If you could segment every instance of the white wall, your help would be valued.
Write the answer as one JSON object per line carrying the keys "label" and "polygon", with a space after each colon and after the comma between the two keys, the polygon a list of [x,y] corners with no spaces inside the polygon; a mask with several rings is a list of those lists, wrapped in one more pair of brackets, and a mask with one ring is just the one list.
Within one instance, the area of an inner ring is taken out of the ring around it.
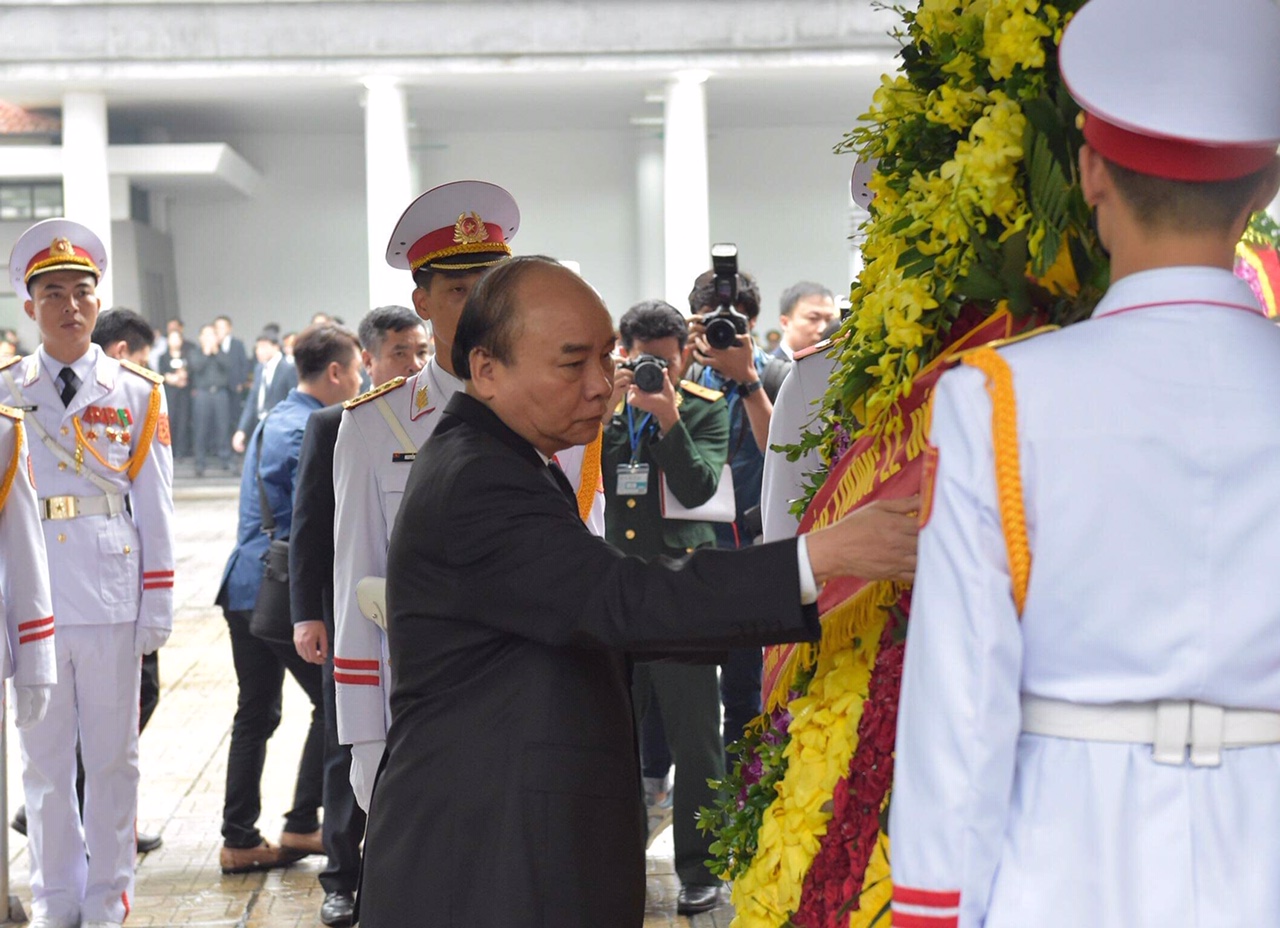
{"label": "white wall", "polygon": [[761,332],[778,325],[778,300],[785,289],[804,278],[826,285],[838,297],[849,292],[849,179],[855,161],[851,155],[834,156],[831,151],[848,127],[807,127],[713,130],[709,151],[711,187],[711,232],[713,240],[738,244],[740,268],[755,275],[761,290],[761,315],[756,329]]}
{"label": "white wall", "polygon": [[432,136],[429,146],[417,152],[419,188],[423,190],[454,180],[479,179],[499,184],[511,192],[521,209],[521,225],[512,247],[516,254],[541,254],[579,261],[583,276],[598,289],[616,317],[638,299],[635,186],[639,135],[632,131],[547,131],[536,132],[444,133]]}
{"label": "white wall", "polygon": [[[471,177],[502,183],[520,203],[523,224],[513,246],[517,253],[543,253],[579,261],[584,275],[600,290],[616,319],[633,303],[660,295],[640,292],[636,159],[645,143],[637,130],[439,134],[418,156],[420,188]],[[712,240],[737,242],[743,268],[757,275],[762,287],[761,328],[775,327],[780,293],[798,279],[813,278],[839,294],[848,292],[848,179],[854,159],[830,154],[845,128],[783,127],[770,129],[713,131],[710,144]]]}
{"label": "white wall", "polygon": [[[251,338],[263,323],[275,320],[287,329],[299,328],[317,311],[336,313],[353,325],[368,308],[366,292],[363,141],[357,134],[291,137],[261,133],[226,139],[264,175],[253,199],[220,192],[186,192],[173,199],[170,217],[182,316],[190,327],[227,312],[244,338]],[[414,154],[419,190],[457,179],[478,178],[504,185],[519,201],[523,222],[513,245],[517,253],[543,253],[580,262],[584,276],[599,289],[616,318],[635,302],[657,295],[640,291],[636,160],[644,142],[640,130],[595,131],[436,133]],[[840,295],[848,290],[848,178],[854,159],[829,153],[845,128],[715,129],[710,140],[712,239],[738,243],[742,267],[757,275],[762,291],[761,331],[776,325],[778,297],[785,288],[804,277],[820,281]],[[412,286],[406,274],[404,300],[407,305]]]}
{"label": "white wall", "polygon": [[252,199],[222,191],[186,191],[173,198],[169,218],[178,278],[178,300],[188,331],[224,313],[232,318],[237,333],[249,342],[265,322],[278,322],[286,331],[303,327],[317,311],[338,315],[353,326],[368,309],[365,239],[363,138],[356,134],[310,135],[257,134],[224,139],[264,175]]}

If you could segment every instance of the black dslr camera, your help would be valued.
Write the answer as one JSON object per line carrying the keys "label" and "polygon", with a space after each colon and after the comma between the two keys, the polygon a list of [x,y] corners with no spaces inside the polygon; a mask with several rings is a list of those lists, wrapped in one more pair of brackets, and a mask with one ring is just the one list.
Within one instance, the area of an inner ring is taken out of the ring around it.
{"label": "black dslr camera", "polygon": [[641,354],[629,359],[618,366],[633,371],[633,382],[641,391],[652,394],[662,392],[666,378],[665,372],[668,366],[668,362],[661,358],[648,354]]}
{"label": "black dslr camera", "polygon": [[731,347],[736,343],[737,337],[747,333],[749,322],[746,316],[736,310],[738,290],[737,284],[738,276],[737,246],[729,243],[719,243],[712,246],[711,251],[717,309],[703,317],[706,341],[711,348],[721,350]]}

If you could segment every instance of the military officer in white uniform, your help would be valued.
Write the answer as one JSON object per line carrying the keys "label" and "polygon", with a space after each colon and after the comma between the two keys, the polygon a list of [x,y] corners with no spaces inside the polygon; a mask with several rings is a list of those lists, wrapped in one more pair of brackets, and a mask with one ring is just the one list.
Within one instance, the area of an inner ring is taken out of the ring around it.
{"label": "military officer in white uniform", "polygon": [[[26,411],[57,626],[55,639],[57,676],[46,718],[21,734],[35,928],[109,928],[123,922],[131,903],[134,882],[140,656],[161,646],[170,634],[173,607],[172,458],[162,379],[150,371],[106,356],[90,339],[100,305],[94,289],[107,265],[101,241],[86,227],[62,218],[34,224],[16,243],[8,263],[13,286],[42,333],[38,350],[0,373],[0,399]],[[80,742],[86,777],[83,828],[75,791],[77,737]]]}
{"label": "military officer in white uniform", "polygon": [[895,923],[931,928],[1180,928],[1277,924],[1280,897],[1280,574],[1274,558],[1280,547],[1280,332],[1232,270],[1233,250],[1252,212],[1268,205],[1280,186],[1280,8],[1268,0],[1089,0],[1067,26],[1059,49],[1063,80],[1086,113],[1078,176],[1111,260],[1111,287],[1088,321],[1011,345],[972,352],[936,386],[931,435],[937,477],[927,497],[901,696],[891,821]]}
{"label": "military officer in white uniform", "polygon": [[[463,386],[452,371],[451,350],[458,318],[473,286],[488,268],[508,258],[519,223],[518,206],[502,187],[478,181],[459,181],[431,189],[416,199],[400,218],[387,249],[387,263],[412,273],[414,309],[433,326],[436,353],[423,369],[409,379],[397,378],[347,403],[334,452],[335,518],[335,623],[334,670],[339,741],[352,747],[351,779],[358,802],[367,810],[390,719],[389,657],[384,632],[360,612],[355,587],[364,576],[385,577],[387,545],[416,450],[429,438],[449,398]],[[579,493],[580,507],[595,534],[603,534],[603,496],[600,490],[598,441],[594,448],[573,448],[558,455],[561,466]]]}
{"label": "military officer in white uniform", "polygon": [[764,542],[776,541],[795,536],[799,528],[799,518],[791,512],[792,502],[803,495],[806,475],[823,467],[818,452],[812,450],[793,461],[784,453],[774,450],[776,446],[797,444],[806,430],[817,427],[815,421],[820,411],[819,402],[825,393],[836,359],[831,338],[796,353],[774,403],[763,469],[761,507]]}
{"label": "military officer in white uniform", "polygon": [[54,625],[46,552],[37,509],[37,497],[31,478],[29,450],[23,426],[23,411],[0,405],[0,617],[7,632],[0,655],[0,678],[13,678],[14,723],[23,730],[43,719],[55,680]]}

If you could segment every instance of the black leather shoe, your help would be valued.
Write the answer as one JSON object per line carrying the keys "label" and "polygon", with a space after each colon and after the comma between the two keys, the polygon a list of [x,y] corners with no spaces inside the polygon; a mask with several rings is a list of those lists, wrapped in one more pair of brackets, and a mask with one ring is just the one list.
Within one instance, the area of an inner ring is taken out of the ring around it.
{"label": "black leather shoe", "polygon": [[139,832],[136,834],[137,852],[141,854],[150,852],[156,850],[162,846],[163,840],[160,835],[150,835]]}
{"label": "black leather shoe", "polygon": [[21,805],[15,814],[10,827],[19,834],[25,837],[27,834],[27,818],[25,805]]}
{"label": "black leather shoe", "polygon": [[320,912],[320,921],[327,926],[354,926],[354,894],[347,892],[335,891],[326,893]]}
{"label": "black leather shoe", "polygon": [[716,907],[719,901],[719,887],[715,885],[683,885],[679,891],[677,903],[677,914],[684,915],[692,915],[708,911]]}

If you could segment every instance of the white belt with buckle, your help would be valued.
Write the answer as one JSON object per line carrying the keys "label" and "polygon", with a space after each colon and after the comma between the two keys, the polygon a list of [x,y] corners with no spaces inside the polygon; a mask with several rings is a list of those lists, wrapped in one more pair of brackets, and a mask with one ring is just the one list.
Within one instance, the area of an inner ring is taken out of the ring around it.
{"label": "white belt with buckle", "polygon": [[1022,694],[1022,732],[1064,739],[1153,745],[1153,761],[1176,766],[1185,763],[1189,746],[1191,763],[1197,767],[1218,766],[1221,761],[1221,750],[1280,743],[1280,711],[1229,708],[1198,702],[1169,700],[1139,703],[1083,704]]}
{"label": "white belt with buckle", "polygon": [[111,493],[92,496],[63,496],[43,497],[39,499],[39,509],[42,519],[48,521],[66,520],[87,516],[116,516],[125,511],[125,499],[123,494]]}

